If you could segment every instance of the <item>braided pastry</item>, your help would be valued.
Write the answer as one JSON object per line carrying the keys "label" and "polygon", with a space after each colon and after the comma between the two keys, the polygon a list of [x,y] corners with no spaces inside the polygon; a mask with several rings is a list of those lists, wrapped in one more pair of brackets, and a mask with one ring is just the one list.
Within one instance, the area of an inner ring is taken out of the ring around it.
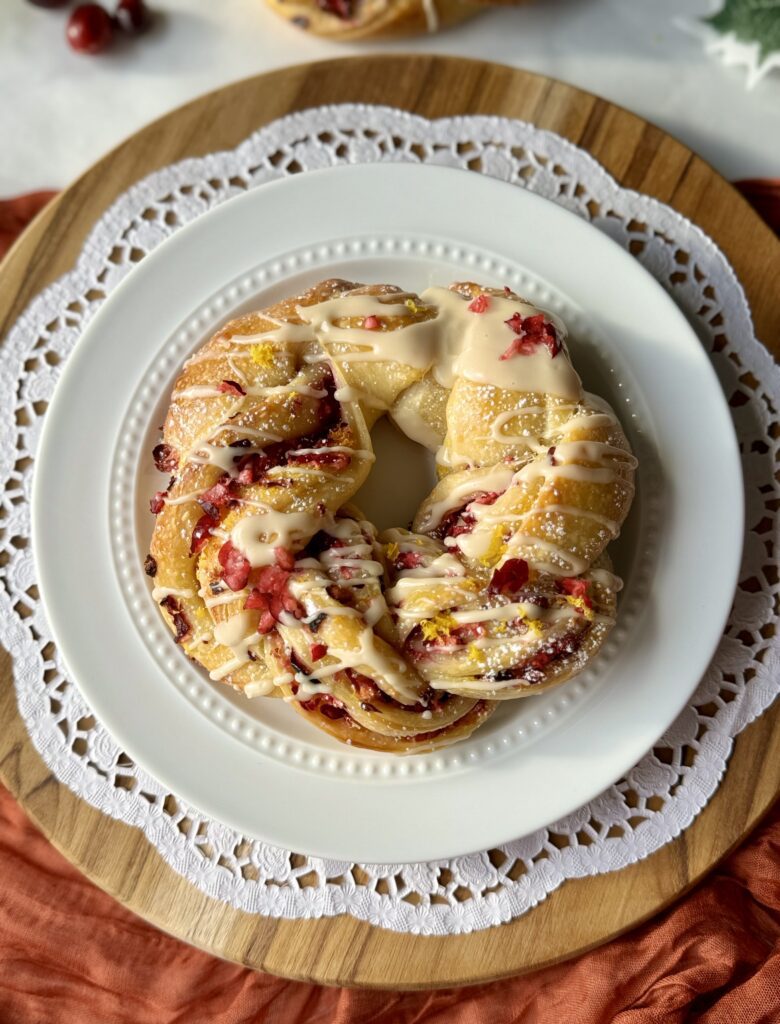
{"label": "braided pastry", "polygon": [[[606,404],[584,392],[567,355],[564,325],[510,293],[467,283],[410,294],[388,285],[363,286],[331,279],[304,294],[231,321],[188,361],[174,388],[161,442],[152,453],[158,469],[173,476],[150,502],[156,521],[146,566],[163,616],[185,651],[218,679],[249,696],[279,696],[320,728],[348,744],[397,752],[427,751],[467,736],[488,717],[498,700],[531,694],[569,679],[596,654],[613,624],[620,581],[611,572],[605,547],[618,533],[632,499],[635,461],[619,423]],[[381,534],[349,502],[369,474],[374,458],[369,429],[385,411],[412,438],[436,451],[440,480],[420,508],[411,530],[395,528]]]}
{"label": "braided pastry", "polygon": [[492,4],[509,5],[520,0],[266,0],[273,11],[295,26],[319,36],[346,41],[375,37],[407,36],[426,32],[431,33],[446,26],[455,24],[474,16]]}

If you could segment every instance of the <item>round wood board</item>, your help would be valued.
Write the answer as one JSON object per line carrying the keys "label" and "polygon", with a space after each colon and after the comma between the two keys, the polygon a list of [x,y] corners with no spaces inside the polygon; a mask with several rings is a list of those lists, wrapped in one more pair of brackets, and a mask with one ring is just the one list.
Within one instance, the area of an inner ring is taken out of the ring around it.
{"label": "round wood board", "polygon": [[[409,988],[472,984],[530,970],[565,959],[600,944],[653,915],[687,890],[748,833],[772,804],[780,788],[780,701],[738,737],[723,784],[697,820],[676,840],[642,862],[612,874],[567,881],[534,910],[513,922],[467,936],[423,937],[395,934],[346,917],[308,921],[275,921],[237,911],[202,894],[171,870],[138,830],[112,820],[74,796],[50,774],[30,742],[16,706],[9,656],[0,650],[0,777],[49,839],[91,879],[148,921],[214,954],[286,977],[330,984]],[[503,66],[455,58],[372,55],[289,68],[242,81],[197,100],[145,128],[110,153],[50,204],[17,242],[1,268],[0,337],[4,335],[33,296],[73,265],[88,231],[110,203],[141,176],[177,160],[235,146],[259,126],[290,112],[326,103],[357,102],[394,105],[428,117],[478,113],[520,118],[557,132],[590,151],[621,184],[656,197],[699,224],[725,251],[748,294],[758,334],[780,352],[780,307],[775,296],[780,271],[780,243],[732,187],[683,145],[633,114],[560,82]]]}

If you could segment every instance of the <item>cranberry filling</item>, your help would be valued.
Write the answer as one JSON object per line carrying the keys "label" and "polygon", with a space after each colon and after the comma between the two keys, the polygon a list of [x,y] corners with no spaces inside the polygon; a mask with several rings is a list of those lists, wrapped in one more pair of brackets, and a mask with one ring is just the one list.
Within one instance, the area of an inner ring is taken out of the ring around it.
{"label": "cranberry filling", "polygon": [[342,20],[349,20],[353,15],[353,0],[317,0],[318,7],[325,12],[333,15]]}
{"label": "cranberry filling", "polygon": [[234,494],[236,483],[230,477],[228,473],[223,473],[215,484],[200,495],[198,502],[207,514],[214,518],[218,518],[218,509],[225,507],[235,500]]}
{"label": "cranberry filling", "polygon": [[233,546],[232,542],[228,540],[221,547],[218,556],[219,562],[223,569],[222,577],[230,589],[235,592],[244,588],[248,582],[251,566],[240,550]]}
{"label": "cranberry filling", "polygon": [[191,627],[186,617],[182,611],[179,602],[171,595],[167,595],[160,603],[171,615],[176,633],[176,643],[182,643],[185,637],[190,633]]}
{"label": "cranberry filling", "polygon": [[557,587],[560,592],[577,599],[581,599],[586,608],[593,609],[593,602],[589,595],[590,582],[579,578],[562,578],[557,582]]}
{"label": "cranberry filling", "polygon": [[397,570],[410,569],[420,566],[423,562],[423,557],[421,553],[417,551],[409,551],[405,552],[400,552],[392,566]]}
{"label": "cranberry filling", "polygon": [[316,643],[311,646],[310,650],[312,661],[315,662],[319,661],[326,656],[328,650],[327,645],[320,643]]}
{"label": "cranberry filling", "polygon": [[[254,452],[234,457],[238,472],[237,479],[240,485],[249,485],[259,482],[273,467],[285,465],[302,465],[325,466],[338,470],[345,469],[352,459],[348,453],[330,451],[298,453],[299,449],[327,448],[334,430],[342,425],[340,405],[335,398],[335,383],[330,372],[323,379],[320,386],[328,392],[319,402],[318,412],[320,421],[317,433],[270,444],[261,452]],[[266,480],[266,484],[280,484],[284,482]]]}
{"label": "cranberry filling", "polygon": [[305,614],[303,608],[289,590],[289,581],[294,563],[294,556],[284,548],[276,548],[277,565],[265,566],[253,575],[253,586],[245,604],[246,609],[258,609],[261,613],[257,631],[263,634],[270,632],[280,619],[282,612],[286,611],[298,618],[302,618]]}
{"label": "cranberry filling", "polygon": [[499,568],[495,570],[488,586],[488,593],[509,596],[513,595],[520,591],[529,580],[529,570],[528,563],[522,559],[509,559]]}
{"label": "cranberry filling", "polygon": [[492,505],[500,496],[499,492],[484,492],[472,498],[463,505],[446,513],[436,528],[430,532],[431,536],[441,540],[447,537],[455,537],[471,532],[476,524],[476,517],[467,509],[470,504]]}
{"label": "cranberry filling", "polygon": [[317,711],[326,717],[332,720],[336,720],[347,717],[350,722],[347,710],[343,705],[330,695],[326,694],[317,694],[310,699],[299,704],[300,707],[307,711]]}
{"label": "cranberry filling", "polygon": [[538,683],[545,668],[554,662],[564,657],[574,654],[581,646],[586,635],[592,627],[588,624],[581,631],[564,636],[548,642],[532,657],[514,667],[500,671],[493,677],[497,682],[509,679],[518,678],[530,683]]}

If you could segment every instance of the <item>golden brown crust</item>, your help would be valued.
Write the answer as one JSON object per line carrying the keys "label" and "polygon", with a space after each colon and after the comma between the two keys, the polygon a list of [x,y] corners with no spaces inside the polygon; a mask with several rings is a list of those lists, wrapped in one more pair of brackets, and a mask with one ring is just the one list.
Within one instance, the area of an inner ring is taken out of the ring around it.
{"label": "golden brown crust", "polygon": [[[589,397],[565,401],[549,393],[511,391],[456,375],[451,387],[441,384],[419,350],[439,327],[448,292],[433,289],[421,298],[390,285],[364,285],[332,279],[261,311],[246,314],[228,323],[188,361],[176,383],[155,461],[172,479],[153,502],[157,517],[150,550],[155,600],[184,650],[216,679],[248,694],[282,697],[321,729],[356,746],[407,753],[436,748],[467,735],[483,722],[498,700],[522,697],[562,683],[591,660],[612,628],[618,585],[603,551],[625,517],[633,492],[634,457],[614,416]],[[373,457],[369,428],[384,410],[443,441],[442,479],[418,512],[414,532],[390,529],[381,538],[349,501],[369,474]],[[528,323],[544,319],[515,296],[467,282],[453,285],[457,317],[474,298],[492,296],[497,310],[523,308]],[[519,336],[494,315],[499,346]]]}

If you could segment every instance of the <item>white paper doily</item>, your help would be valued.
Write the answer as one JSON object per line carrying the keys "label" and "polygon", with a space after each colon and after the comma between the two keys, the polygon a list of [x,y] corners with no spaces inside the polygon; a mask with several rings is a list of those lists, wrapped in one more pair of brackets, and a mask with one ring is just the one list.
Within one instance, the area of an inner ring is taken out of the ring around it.
{"label": "white paper doily", "polygon": [[[347,913],[392,930],[429,934],[461,933],[486,928],[526,912],[567,878],[613,871],[648,855],[679,834],[712,796],[723,773],[734,736],[771,704],[780,687],[777,626],[776,511],[780,489],[774,476],[779,436],[780,372],[754,336],[745,296],[724,256],[700,230],[663,204],[619,187],[593,158],[558,136],[524,123],[497,118],[469,117],[430,121],[388,108],[346,105],[310,110],[273,122],[232,151],[185,161],[152,174],[122,195],[93,228],[75,269],[36,298],[14,326],[0,352],[0,477],[3,487],[0,520],[0,640],[11,653],[19,708],[36,748],[57,778],[102,812],[140,828],[170,866],[207,894],[250,912],[291,919]],[[95,309],[137,261],[171,233],[230,196],[278,177],[334,164],[385,161],[425,161],[461,167],[516,183],[569,208],[623,245],[660,281],[686,313],[712,359],[733,411],[741,446],[747,493],[746,547],[734,609],[717,655],[690,704],[656,746],[625,778],[563,821],[497,849],[444,862],[399,865],[357,865],[307,857],[247,838],[189,807],[134,764],[95,720],[59,658],[40,605],[30,541],[29,498],[38,432],[61,366]]]}

